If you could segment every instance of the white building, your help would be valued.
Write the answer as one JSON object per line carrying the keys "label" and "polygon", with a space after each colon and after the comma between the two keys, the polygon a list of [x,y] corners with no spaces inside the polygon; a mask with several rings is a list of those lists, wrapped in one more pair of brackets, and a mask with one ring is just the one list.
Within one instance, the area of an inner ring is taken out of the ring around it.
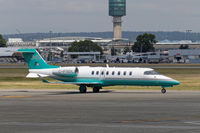
{"label": "white building", "polygon": [[177,50],[169,50],[169,56],[174,63],[178,62],[179,63],[200,63],[200,49],[181,49]]}
{"label": "white building", "polygon": [[8,43],[18,43],[23,42],[22,38],[8,38]]}
{"label": "white building", "polygon": [[31,48],[35,48],[36,47],[36,43],[31,41],[25,42],[24,42],[22,38],[8,38],[7,47],[16,47]]}
{"label": "white building", "polygon": [[170,50],[179,49],[181,45],[188,45],[190,49],[195,49],[200,48],[200,42],[193,42],[190,40],[174,41],[165,40],[160,42],[159,42],[154,45],[156,51],[166,51]]}
{"label": "white building", "polygon": [[111,39],[106,39],[91,37],[58,37],[56,38],[48,38],[41,40],[36,41],[36,46],[40,48],[49,48],[53,47],[51,48],[60,47],[66,48],[70,47],[73,42],[78,41],[76,42],[82,41],[89,40],[96,43],[101,46],[103,46],[107,44],[113,40]]}

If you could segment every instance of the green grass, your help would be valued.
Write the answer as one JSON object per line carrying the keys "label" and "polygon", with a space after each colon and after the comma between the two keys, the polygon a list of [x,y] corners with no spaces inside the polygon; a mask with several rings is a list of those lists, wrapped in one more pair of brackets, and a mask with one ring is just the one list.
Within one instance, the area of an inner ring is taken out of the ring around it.
{"label": "green grass", "polygon": [[[39,80],[41,79],[26,79],[25,77],[28,73],[28,69],[22,69],[18,68],[20,69],[0,69],[0,89],[78,89],[78,86],[73,85],[53,84],[46,84],[41,81]],[[172,68],[174,69],[155,69],[159,72],[165,75],[173,78],[181,82],[181,85],[170,88],[167,89],[174,90],[200,90],[200,69],[194,69],[196,68],[188,69],[176,69]],[[162,88],[160,87],[148,87],[132,86],[128,86],[125,88],[122,86],[113,86],[111,87],[106,87],[103,89],[120,89],[135,90],[133,89],[140,90],[159,90]]]}

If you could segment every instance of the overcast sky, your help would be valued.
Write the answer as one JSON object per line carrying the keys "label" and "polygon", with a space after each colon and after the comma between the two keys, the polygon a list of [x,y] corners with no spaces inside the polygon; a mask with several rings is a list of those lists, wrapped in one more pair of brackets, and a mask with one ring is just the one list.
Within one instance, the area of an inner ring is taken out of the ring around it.
{"label": "overcast sky", "polygon": [[[112,31],[112,19],[108,15],[108,0],[0,0],[0,33],[4,34],[11,33],[17,33],[16,29],[23,33],[42,32],[49,32],[50,30],[54,32],[91,32]],[[127,16],[123,17],[123,30],[126,31],[184,31],[190,28],[194,32],[200,32],[200,0],[127,0]]]}

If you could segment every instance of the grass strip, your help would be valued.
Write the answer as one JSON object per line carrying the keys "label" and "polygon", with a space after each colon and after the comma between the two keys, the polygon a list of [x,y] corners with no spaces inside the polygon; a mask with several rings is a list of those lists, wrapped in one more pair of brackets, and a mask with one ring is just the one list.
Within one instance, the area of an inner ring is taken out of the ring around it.
{"label": "grass strip", "polygon": [[[43,82],[39,80],[41,79],[26,79],[25,77],[28,73],[28,69],[24,69],[20,68],[16,69],[11,69],[5,68],[7,69],[0,69],[0,89],[78,89],[78,86],[73,85],[57,84],[51,84],[41,83]],[[200,69],[196,68],[197,69],[179,69],[174,68],[170,69],[155,69],[160,73],[175,79],[181,82],[181,85],[172,87],[173,88],[168,88],[166,89],[173,90],[200,90]],[[162,88],[160,87],[149,87],[131,86],[127,86],[126,88],[122,86],[113,86],[111,87],[104,87],[104,89],[116,89],[123,90],[121,89],[132,90],[159,90]]]}

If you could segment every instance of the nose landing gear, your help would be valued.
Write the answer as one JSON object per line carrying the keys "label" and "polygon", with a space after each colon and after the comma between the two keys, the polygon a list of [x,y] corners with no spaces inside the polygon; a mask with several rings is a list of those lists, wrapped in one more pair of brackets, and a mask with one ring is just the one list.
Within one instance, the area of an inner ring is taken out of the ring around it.
{"label": "nose landing gear", "polygon": [[166,93],[166,89],[163,87],[161,91],[164,95]]}

